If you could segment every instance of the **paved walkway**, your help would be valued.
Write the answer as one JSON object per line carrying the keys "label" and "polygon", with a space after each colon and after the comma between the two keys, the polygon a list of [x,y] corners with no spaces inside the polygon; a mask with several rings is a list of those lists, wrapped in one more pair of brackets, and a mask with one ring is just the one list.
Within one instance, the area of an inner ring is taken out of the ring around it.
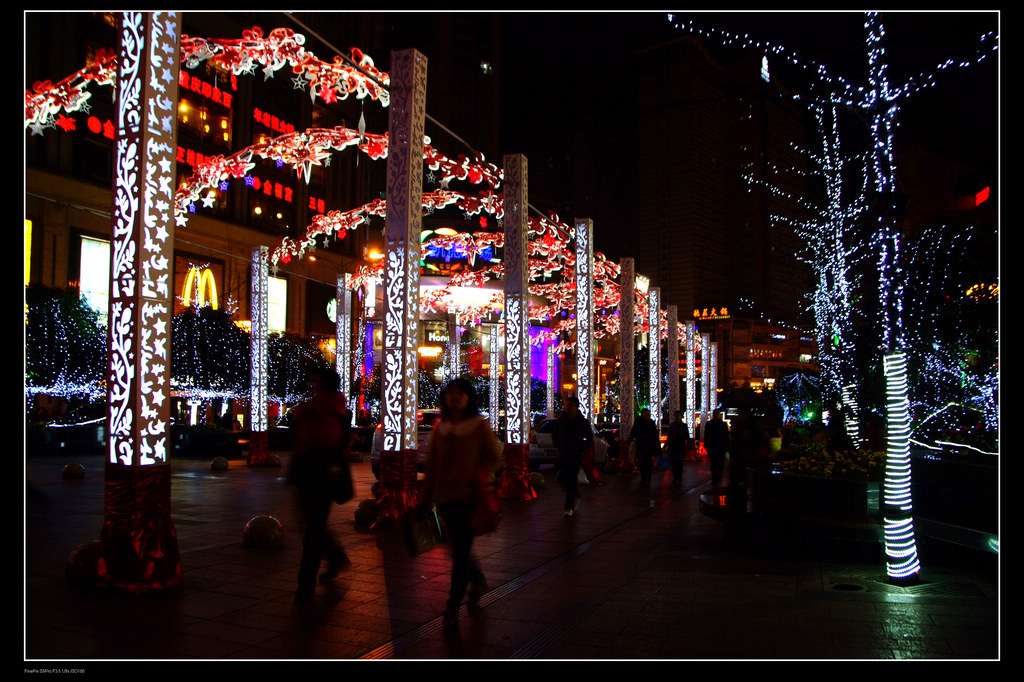
{"label": "paved walkway", "polygon": [[[700,514],[699,497],[709,481],[706,463],[687,462],[682,486],[672,486],[668,472],[657,472],[651,485],[642,487],[636,476],[610,474],[602,487],[583,486],[584,498],[576,518],[563,518],[560,489],[550,474],[536,501],[509,503],[502,528],[476,541],[474,550],[491,584],[480,611],[463,611],[457,634],[445,634],[440,618],[448,591],[450,560],[445,545],[410,559],[398,529],[365,530],[353,523],[356,502],[370,496],[369,460],[354,465],[357,498],[333,511],[331,522],[353,561],[352,568],[305,605],[292,600],[302,534],[291,491],[282,481],[282,469],[251,469],[234,459],[228,471],[213,472],[208,461],[176,460],[172,465],[172,516],[178,535],[185,584],[179,589],[141,597],[71,587],[66,580],[66,559],[78,545],[97,540],[103,521],[103,466],[99,457],[77,458],[87,471],[83,480],[62,480],[61,469],[72,458],[39,457],[28,460],[28,476],[47,503],[28,501],[25,518],[25,670],[70,666],[68,662],[342,659],[604,659],[795,660],[896,659],[999,660],[1000,654],[998,567],[992,556],[931,554],[921,539],[922,581],[913,588],[888,585],[883,563],[860,552],[832,550],[828,557],[801,539],[752,546],[728,533],[723,523]],[[276,516],[285,528],[285,546],[274,549],[243,547],[242,532],[247,521],[261,513]]]}

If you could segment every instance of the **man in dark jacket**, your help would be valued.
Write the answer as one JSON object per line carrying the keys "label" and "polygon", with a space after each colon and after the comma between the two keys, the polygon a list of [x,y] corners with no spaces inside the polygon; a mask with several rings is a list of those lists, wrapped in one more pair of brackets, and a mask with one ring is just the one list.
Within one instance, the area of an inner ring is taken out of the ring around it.
{"label": "man in dark jacket", "polygon": [[577,479],[584,451],[594,441],[591,426],[579,411],[579,403],[577,398],[570,396],[565,399],[565,408],[556,423],[553,433],[553,440],[559,452],[561,463],[560,478],[566,492],[564,508],[564,516],[568,518],[572,517],[577,506],[579,497]]}
{"label": "man in dark jacket", "polygon": [[651,478],[652,458],[657,457],[660,450],[660,435],[656,424],[650,416],[650,409],[644,408],[632,428],[629,441],[636,441],[636,457],[641,483],[650,483]]}
{"label": "man in dark jacket", "polygon": [[677,410],[674,414],[674,420],[669,427],[667,442],[671,463],[674,484],[680,483],[682,479],[682,467],[689,445],[690,437],[688,427],[682,418],[682,412]]}
{"label": "man in dark jacket", "polygon": [[704,445],[709,457],[711,472],[711,482],[713,487],[719,486],[723,477],[726,453],[729,445],[730,436],[729,425],[723,420],[721,411],[715,411],[713,419],[705,425],[704,434]]}

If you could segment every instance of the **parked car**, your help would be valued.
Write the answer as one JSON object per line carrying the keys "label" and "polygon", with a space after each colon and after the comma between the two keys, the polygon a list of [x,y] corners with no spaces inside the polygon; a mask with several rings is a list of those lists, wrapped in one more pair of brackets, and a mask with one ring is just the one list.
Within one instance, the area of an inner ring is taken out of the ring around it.
{"label": "parked car", "polygon": [[[418,458],[417,471],[421,473],[425,471],[426,460],[428,453],[429,438],[435,424],[440,418],[440,409],[425,409],[417,412],[417,440]],[[377,480],[380,480],[380,454],[383,447],[383,429],[382,424],[378,424],[374,432],[370,455],[371,470]]]}
{"label": "parked car", "polygon": [[[529,466],[531,470],[536,470],[545,464],[557,465],[559,461],[559,454],[554,442],[553,433],[557,419],[547,419],[540,425],[530,439]],[[609,460],[608,445],[606,441],[591,424],[591,428],[595,435],[594,460],[595,466],[599,471],[603,469]]]}

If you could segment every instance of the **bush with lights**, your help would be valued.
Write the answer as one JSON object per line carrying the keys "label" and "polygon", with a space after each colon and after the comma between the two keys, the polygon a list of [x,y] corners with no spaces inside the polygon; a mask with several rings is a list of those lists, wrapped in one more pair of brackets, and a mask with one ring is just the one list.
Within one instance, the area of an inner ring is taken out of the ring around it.
{"label": "bush with lights", "polygon": [[[106,364],[106,341],[105,328],[96,312],[73,290],[61,290],[32,284],[25,289],[25,384],[29,419],[34,422],[71,421],[102,417],[105,413],[105,394],[103,383]],[[57,414],[45,405],[55,399],[61,406]]]}

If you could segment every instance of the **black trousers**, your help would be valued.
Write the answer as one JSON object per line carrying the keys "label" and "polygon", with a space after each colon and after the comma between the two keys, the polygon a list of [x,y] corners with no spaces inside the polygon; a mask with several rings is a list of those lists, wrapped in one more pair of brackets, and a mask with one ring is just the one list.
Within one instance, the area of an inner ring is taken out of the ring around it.
{"label": "black trousers", "polygon": [[578,489],[578,475],[581,465],[581,460],[577,458],[564,458],[561,463],[560,480],[565,490],[565,499],[564,510],[574,509],[576,500],[579,496]]}
{"label": "black trousers", "polygon": [[474,536],[470,528],[470,516],[475,507],[474,503],[454,502],[446,502],[437,505],[442,518],[451,548],[453,565],[450,590],[447,605],[451,608],[459,608],[470,583],[481,586],[484,582],[484,575],[470,553]]}
{"label": "black trousers", "polygon": [[325,558],[330,562],[342,562],[347,555],[341,546],[327,531],[327,522],[333,501],[326,491],[299,489],[299,503],[306,522],[306,527],[303,539],[303,550],[298,575],[299,586],[310,587],[316,584],[321,561]]}
{"label": "black trousers", "polygon": [[638,453],[637,458],[637,463],[640,475],[641,482],[650,482],[652,473],[652,462],[653,456],[649,453]]}

